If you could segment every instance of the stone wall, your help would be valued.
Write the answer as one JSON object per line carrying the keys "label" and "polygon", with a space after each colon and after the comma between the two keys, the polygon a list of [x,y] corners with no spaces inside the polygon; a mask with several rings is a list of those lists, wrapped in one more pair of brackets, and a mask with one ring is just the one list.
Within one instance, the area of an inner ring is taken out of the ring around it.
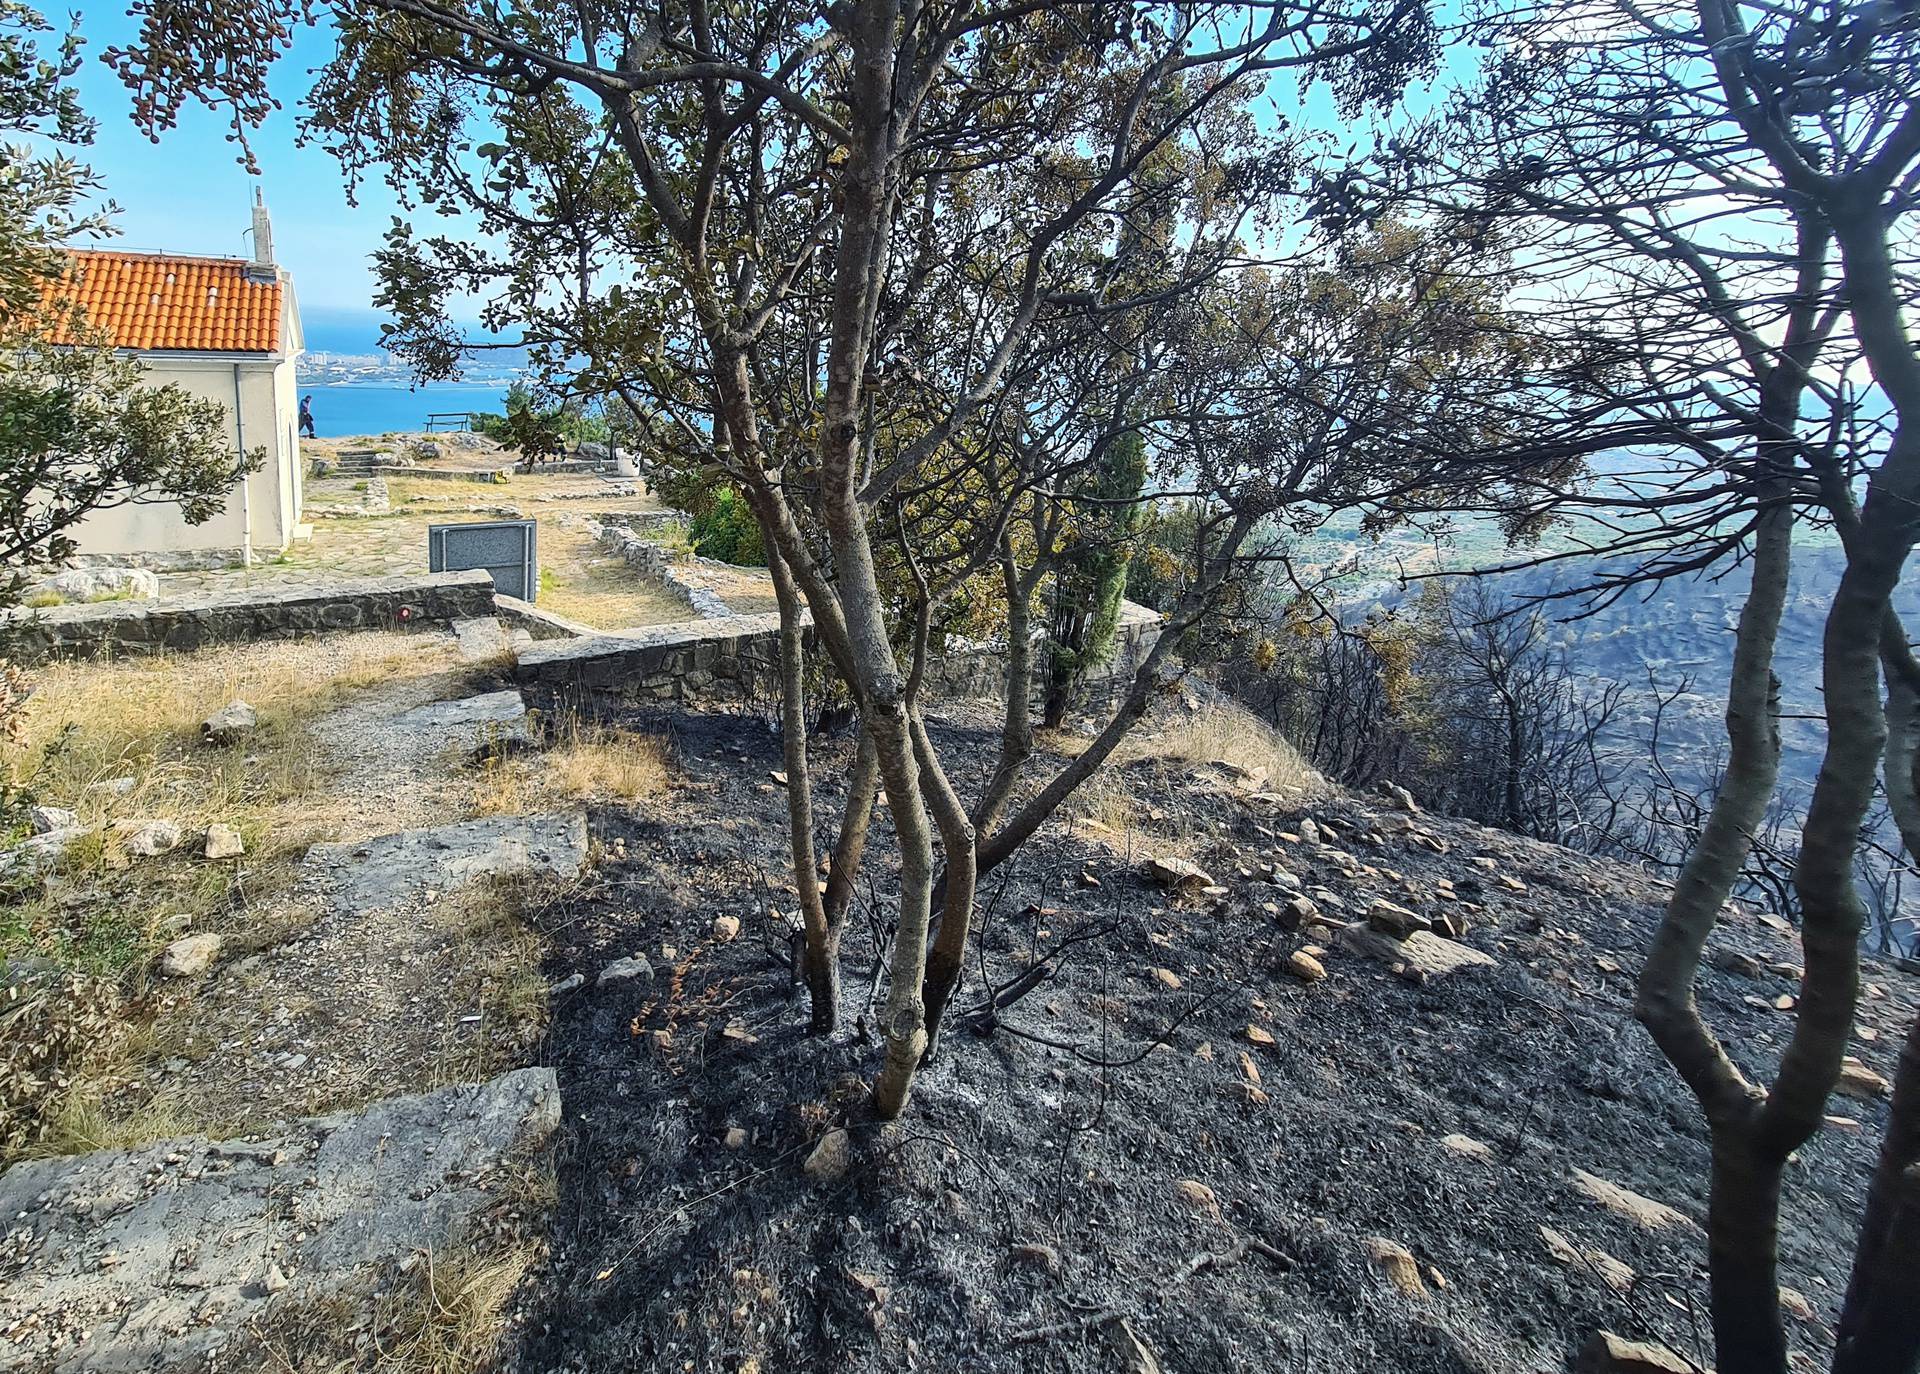
{"label": "stone wall", "polygon": [[278,638],[295,638],[340,631],[434,624],[495,615],[492,578],[484,570],[365,579],[277,592],[259,590],[168,599],[158,602],[113,602],[13,612],[0,616],[0,636],[9,642],[9,653],[18,661],[31,664],[51,659],[192,650],[219,644]]}
{"label": "stone wall", "polygon": [[777,688],[779,614],[736,616],[637,629],[566,641],[537,642],[518,654],[517,678],[522,683],[562,691],[580,691],[654,700],[675,700],[711,695],[751,698],[771,695]]}
{"label": "stone wall", "polygon": [[[732,618],[733,612],[712,589],[692,584],[679,575],[676,555],[669,548],[638,533],[635,520],[614,518],[605,518],[597,524],[596,542],[614,556],[619,557],[629,568],[659,585],[699,616],[710,619]],[[662,523],[650,521],[639,528],[662,528]]]}
{"label": "stone wall", "polygon": [[[694,697],[771,698],[777,690],[779,615],[768,614],[720,618],[537,643],[519,652],[517,676],[522,685],[651,700],[683,700]],[[1005,692],[1004,649],[993,645],[952,646],[930,665],[929,682],[940,695],[995,699]],[[1159,635],[1158,614],[1128,602],[1123,607],[1112,661],[1086,684],[1091,695],[1129,680]]]}

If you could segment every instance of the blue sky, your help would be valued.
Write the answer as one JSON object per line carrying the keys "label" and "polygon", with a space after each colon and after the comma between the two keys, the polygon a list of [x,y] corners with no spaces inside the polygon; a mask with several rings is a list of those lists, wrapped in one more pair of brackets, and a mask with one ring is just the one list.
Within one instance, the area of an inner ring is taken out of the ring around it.
{"label": "blue sky", "polygon": [[[298,30],[293,50],[275,64],[271,87],[285,108],[249,136],[263,171],[257,179],[241,168],[226,121],[197,105],[183,110],[179,127],[165,133],[157,147],[140,134],[130,120],[131,100],[99,54],[133,39],[136,27],[122,4],[81,2],[78,27],[88,43],[79,85],[86,107],[100,123],[95,145],[86,155],[120,209],[118,247],[243,256],[254,188],[262,189],[273,217],[276,257],[294,276],[311,348],[362,353],[374,347],[371,306],[373,279],[368,259],[399,207],[383,184],[362,184],[358,206],[349,206],[339,166],[323,149],[296,147],[299,100],[311,82],[308,73],[332,56],[333,39],[328,28]],[[1300,107],[1293,73],[1276,75],[1271,91],[1278,104],[1308,126],[1353,135],[1333,113],[1325,87],[1317,87]],[[1408,105],[1418,111],[1432,106],[1432,92],[1410,92]],[[1464,56],[1455,50],[1446,64],[1456,78]],[[437,233],[450,226],[436,219]]]}
{"label": "blue sky", "polygon": [[241,167],[224,121],[197,106],[183,111],[180,124],[155,147],[132,125],[130,96],[99,57],[107,47],[129,40],[135,28],[122,5],[83,5],[79,29],[87,40],[86,63],[78,82],[87,109],[101,124],[94,147],[85,155],[120,208],[118,247],[244,256],[250,250],[246,237],[254,186],[262,188],[273,217],[277,260],[292,271],[310,332],[322,335],[313,345],[325,348],[330,318],[349,311],[363,317],[370,308],[372,280],[368,259],[397,208],[383,185],[363,186],[358,207],[349,207],[338,164],[320,148],[295,148],[296,101],[307,84],[307,70],[324,62],[332,46],[328,33],[302,29],[293,52],[276,65],[273,90],[287,107],[251,136],[264,174],[255,179]]}

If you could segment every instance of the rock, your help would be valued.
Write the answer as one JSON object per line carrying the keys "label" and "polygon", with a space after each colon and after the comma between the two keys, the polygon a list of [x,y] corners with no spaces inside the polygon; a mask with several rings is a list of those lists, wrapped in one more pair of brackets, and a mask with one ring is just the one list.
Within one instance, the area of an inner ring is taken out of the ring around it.
{"label": "rock", "polygon": [[1214,886],[1214,880],[1206,871],[1184,859],[1169,857],[1148,857],[1142,865],[1148,877],[1163,887],[1176,892],[1201,889]]}
{"label": "rock", "polygon": [[1815,1324],[1818,1320],[1818,1314],[1812,1303],[1806,1295],[1792,1288],[1783,1286],[1778,1289],[1779,1302],[1782,1310],[1794,1319],[1806,1324]]}
{"label": "rock", "polygon": [[1649,1230],[1659,1230],[1675,1227],[1697,1230],[1696,1223],[1675,1208],[1648,1198],[1580,1169],[1571,1170],[1570,1181],[1577,1190],[1613,1212]]}
{"label": "rock", "polygon": [[1311,899],[1302,893],[1295,892],[1280,904],[1281,923],[1289,928],[1297,928],[1319,919],[1321,915],[1320,907]]}
{"label": "rock", "polygon": [[66,570],[33,586],[28,593],[29,599],[38,601],[53,596],[66,603],[84,603],[110,599],[150,600],[159,595],[158,577],[151,571],[143,568],[87,567]]}
{"label": "rock", "polygon": [[1856,1058],[1849,1056],[1843,1062],[1835,1090],[1844,1095],[1860,1099],[1870,1099],[1888,1096],[1891,1091],[1891,1084],[1885,1076],[1866,1066]]}
{"label": "rock", "polygon": [[1037,1243],[1023,1243],[1012,1245],[1009,1256],[1016,1262],[1039,1268],[1049,1275],[1056,1276],[1063,1272],[1064,1265],[1059,1252],[1051,1246]]}
{"label": "rock", "polygon": [[1321,981],[1327,977],[1327,972],[1323,964],[1316,958],[1304,950],[1296,950],[1289,955],[1286,966],[1289,973],[1302,981],[1311,983]]}
{"label": "rock", "polygon": [[1277,1043],[1275,1037],[1262,1027],[1255,1024],[1249,1024],[1245,1030],[1245,1036],[1250,1043],[1262,1047],[1273,1047]]}
{"label": "rock", "polygon": [[217,958],[224,944],[224,937],[217,933],[203,932],[182,937],[169,944],[161,954],[158,964],[158,973],[168,977],[194,977],[206,972]]}
{"label": "rock", "polygon": [[1715,967],[1729,973],[1754,981],[1758,981],[1765,977],[1765,968],[1760,959],[1748,954],[1721,946],[1714,946],[1707,951],[1707,961]]}
{"label": "rock", "polygon": [[1583,1270],[1597,1278],[1614,1293],[1624,1294],[1630,1292],[1637,1278],[1632,1268],[1606,1252],[1593,1247],[1583,1247],[1552,1227],[1542,1224],[1538,1229],[1549,1253],[1557,1262]]}
{"label": "rock", "polygon": [[269,1295],[281,1292],[289,1286],[290,1282],[277,1262],[270,1261],[261,1283],[262,1289]]}
{"label": "rock", "polygon": [[1127,1319],[1123,1318],[1104,1325],[1102,1334],[1123,1374],[1162,1374],[1162,1367],[1154,1353],[1143,1341]]}
{"label": "rock", "polygon": [[721,942],[731,942],[738,936],[741,926],[739,918],[731,915],[720,915],[713,920],[711,930],[714,939]]}
{"label": "rock", "polygon": [[[134,1149],[19,1162],[0,1175],[0,1214],[8,1218],[7,1357],[21,1368],[111,1373],[263,1366],[218,1356],[233,1336],[269,1321],[278,1303],[341,1314],[343,1324],[375,1309],[371,1289],[396,1265],[424,1252],[438,1256],[477,1237],[505,1191],[537,1158],[560,1121],[559,1095],[552,1069],[529,1067],[486,1082],[378,1102],[365,1110],[295,1123],[263,1141],[167,1139]],[[277,1292],[261,1251],[268,1236],[286,1288]]]}
{"label": "rock", "polygon": [[1413,933],[1427,930],[1430,923],[1426,917],[1390,901],[1382,898],[1374,900],[1365,913],[1365,920],[1370,927],[1399,940],[1404,940]]}
{"label": "rock", "polygon": [[203,721],[201,731],[203,742],[218,746],[231,746],[258,727],[257,711],[244,701],[236,699]]}
{"label": "rock", "polygon": [[162,855],[178,846],[182,838],[181,828],[173,822],[164,820],[122,820],[114,823],[113,829],[121,838],[122,844],[127,852],[138,856],[151,857]]}
{"label": "rock", "polygon": [[204,857],[210,860],[216,860],[242,856],[245,852],[244,844],[237,829],[230,824],[216,822],[209,826],[206,833],[204,847]]}
{"label": "rock", "polygon": [[450,628],[455,637],[457,653],[462,662],[483,664],[497,662],[508,657],[512,651],[512,644],[500,621],[493,617],[471,617],[451,621]]}
{"label": "rock", "polygon": [[1219,1212],[1217,1196],[1209,1186],[1194,1179],[1182,1179],[1175,1184],[1175,1194],[1182,1202],[1198,1211],[1217,1216]]}
{"label": "rock", "polygon": [[1419,978],[1436,980],[1448,977],[1468,968],[1494,966],[1497,961],[1491,956],[1463,944],[1423,931],[1416,931],[1402,942],[1360,923],[1342,928],[1336,937],[1343,947],[1398,967]]}
{"label": "rock", "polygon": [[1426,1287],[1421,1277],[1419,1267],[1412,1254],[1401,1244],[1385,1237],[1368,1237],[1365,1243],[1366,1254],[1383,1272],[1392,1284],[1405,1296],[1411,1298],[1422,1298],[1426,1296]]}
{"label": "rock", "polygon": [[1320,828],[1311,817],[1302,817],[1297,825],[1296,830],[1302,842],[1309,845],[1318,845],[1322,840]]}
{"label": "rock", "polygon": [[1466,914],[1456,907],[1445,911],[1430,919],[1430,928],[1435,934],[1457,941],[1463,939],[1468,932],[1469,926]]}
{"label": "rock", "polygon": [[1404,788],[1390,781],[1383,780],[1378,787],[1379,793],[1400,811],[1411,814],[1418,814],[1420,809],[1411,794]]}
{"label": "rock", "polygon": [[1452,1133],[1441,1137],[1439,1142],[1443,1148],[1458,1156],[1480,1162],[1492,1163],[1495,1157],[1494,1153],[1488,1145],[1471,1137],[1458,1133]]}
{"label": "rock", "polygon": [[28,810],[30,829],[35,836],[44,835],[58,830],[75,828],[77,824],[76,813],[68,809],[34,804]]}
{"label": "rock", "polygon": [[1697,1366],[1665,1347],[1632,1341],[1611,1332],[1602,1331],[1594,1334],[1582,1347],[1575,1365],[1575,1374],[1696,1374]]}
{"label": "rock", "polygon": [[828,1183],[837,1181],[847,1173],[851,1163],[851,1144],[848,1132],[842,1128],[836,1128],[823,1135],[803,1164],[803,1173],[815,1183]]}
{"label": "rock", "polygon": [[1560,1263],[1567,1265],[1577,1265],[1582,1258],[1580,1249],[1562,1233],[1542,1223],[1537,1229],[1551,1257]]}
{"label": "rock", "polygon": [[637,979],[653,979],[654,971],[650,963],[643,954],[614,961],[601,970],[596,981],[597,987]]}
{"label": "rock", "polygon": [[0,873],[23,872],[29,874],[40,874],[56,868],[72,846],[91,832],[85,827],[75,825],[56,828],[31,837],[12,849],[0,853]]}
{"label": "rock", "polygon": [[1179,976],[1169,969],[1156,967],[1152,971],[1153,977],[1164,987],[1170,990],[1178,990],[1183,985]]}
{"label": "rock", "polygon": [[487,877],[568,880],[578,876],[587,863],[587,833],[584,812],[514,817],[485,817],[425,829],[402,831],[360,842],[314,844],[301,864],[301,881],[311,889],[325,890],[336,909],[355,910],[390,908],[433,891],[444,895]]}
{"label": "rock", "polygon": [[503,690],[421,706],[395,717],[391,727],[397,731],[440,736],[446,744],[463,750],[496,752],[531,745],[532,739],[525,704],[517,689]]}
{"label": "rock", "polygon": [[743,1127],[733,1126],[727,1129],[723,1137],[723,1143],[726,1149],[737,1151],[745,1147],[747,1141],[747,1133]]}

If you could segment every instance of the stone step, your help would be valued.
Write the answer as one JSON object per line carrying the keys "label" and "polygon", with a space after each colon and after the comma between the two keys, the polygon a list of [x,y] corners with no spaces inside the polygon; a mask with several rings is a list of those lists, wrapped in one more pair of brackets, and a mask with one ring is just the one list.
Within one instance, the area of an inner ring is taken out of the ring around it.
{"label": "stone step", "polygon": [[577,877],[587,863],[588,836],[584,812],[508,817],[486,817],[434,827],[396,832],[357,842],[322,843],[311,846],[301,866],[301,885],[327,899],[336,909],[361,910],[395,907],[432,893],[445,894],[487,878],[540,878],[567,880]]}
{"label": "stone step", "polygon": [[258,1368],[239,1349],[249,1337],[271,1329],[276,1308],[370,1304],[369,1289],[391,1267],[424,1251],[442,1259],[482,1240],[480,1223],[528,1160],[548,1144],[560,1119],[560,1094],[551,1068],[527,1068],[485,1082],[384,1101],[362,1111],[296,1122],[278,1137],[257,1141],[164,1140],[140,1148],[19,1163],[0,1176],[0,1216],[6,1217],[7,1320],[0,1330],[0,1368],[95,1374],[201,1368],[232,1344],[237,1368]]}
{"label": "stone step", "polygon": [[518,689],[505,689],[476,696],[432,703],[411,710],[393,718],[392,727],[395,731],[438,738],[439,745],[429,744],[428,748],[452,746],[470,750],[519,747],[531,743],[525,704]]}

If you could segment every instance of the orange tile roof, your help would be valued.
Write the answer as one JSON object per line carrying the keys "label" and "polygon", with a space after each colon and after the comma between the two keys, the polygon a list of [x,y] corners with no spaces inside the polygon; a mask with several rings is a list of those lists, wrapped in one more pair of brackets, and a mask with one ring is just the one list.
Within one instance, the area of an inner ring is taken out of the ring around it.
{"label": "orange tile roof", "polygon": [[96,250],[69,250],[69,275],[43,293],[47,303],[62,299],[75,301],[92,324],[106,331],[115,347],[144,351],[171,350],[272,353],[278,350],[282,305],[281,283],[248,280],[245,260]]}

